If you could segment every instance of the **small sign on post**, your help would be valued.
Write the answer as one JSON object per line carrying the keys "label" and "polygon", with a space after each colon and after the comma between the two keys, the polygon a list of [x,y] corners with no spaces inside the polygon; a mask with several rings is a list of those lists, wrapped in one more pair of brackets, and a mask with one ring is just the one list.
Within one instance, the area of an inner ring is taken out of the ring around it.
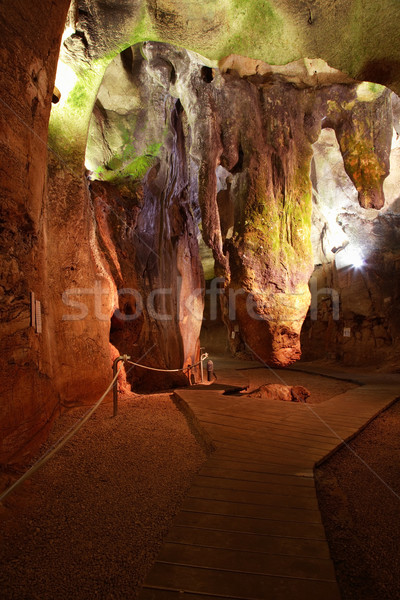
{"label": "small sign on post", "polygon": [[40,301],[35,300],[35,308],[36,328],[36,333],[41,334],[42,332],[42,320],[41,305]]}
{"label": "small sign on post", "polygon": [[31,327],[35,328],[35,333],[42,334],[42,316],[41,305],[40,301],[36,300],[35,293],[31,291],[30,294],[30,323]]}
{"label": "small sign on post", "polygon": [[118,382],[116,377],[118,370],[117,372],[118,363],[123,360],[125,364],[131,357],[125,354],[118,357],[113,361],[112,370],[113,368],[113,379],[115,379],[113,387],[113,417],[116,417],[118,412]]}

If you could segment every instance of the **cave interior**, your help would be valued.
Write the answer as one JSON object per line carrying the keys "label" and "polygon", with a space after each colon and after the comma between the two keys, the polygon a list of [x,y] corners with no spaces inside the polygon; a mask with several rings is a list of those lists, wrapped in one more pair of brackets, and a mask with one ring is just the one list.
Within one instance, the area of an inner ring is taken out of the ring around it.
{"label": "cave interior", "polygon": [[[55,486],[26,485],[9,505],[0,503],[0,515],[12,560],[6,557],[10,599],[18,588],[33,597],[70,597],[79,581],[81,598],[92,598],[97,585],[107,597],[134,597],[191,482],[213,444],[200,435],[190,411],[171,401],[173,389],[184,396],[213,371],[201,373],[201,358],[245,364],[257,382],[273,372],[281,383],[310,368],[345,373],[344,379],[308,380],[320,401],[327,389],[330,400],[348,392],[360,414],[342,400],[341,414],[333,414],[329,433],[317,427],[303,406],[285,404],[277,426],[275,408],[253,390],[249,412],[255,439],[245,427],[236,449],[239,462],[272,453],[272,485],[245,468],[248,488],[265,502],[276,491],[277,453],[289,470],[305,451],[308,468],[294,473],[296,490],[274,500],[289,518],[283,537],[312,548],[321,562],[320,541],[313,533],[322,512],[334,543],[323,551],[334,560],[339,582],[349,578],[356,598],[382,598],[398,575],[398,558],[393,548],[398,520],[398,476],[392,431],[400,430],[399,404],[354,443],[364,460],[338,452],[327,466],[321,461],[338,449],[328,434],[342,431],[339,441],[377,416],[373,401],[384,411],[395,398],[400,362],[400,7],[396,0],[222,0],[45,0],[0,2],[0,80],[1,306],[0,494],[55,440],[63,417],[92,408],[110,385],[115,360],[129,356],[118,378],[118,392],[137,404],[119,403],[123,419],[92,420],[87,450],[78,443],[49,474]],[[53,585],[55,547],[71,544],[70,522],[80,534],[67,586],[60,566],[60,593],[38,577],[42,556]],[[97,480],[88,477],[99,441],[110,450],[114,481],[124,489],[120,520],[106,512],[116,499],[107,465],[95,465]],[[101,519],[81,499],[68,469],[73,453],[92,502],[98,485]],[[286,584],[303,586],[303,555],[284,565]],[[222,396],[223,383],[217,381],[213,398],[226,403],[229,419],[241,418],[238,397]],[[92,556],[111,556],[106,577],[91,582]],[[125,559],[130,589],[114,596],[114,576]],[[307,532],[296,537],[291,510],[307,512]],[[390,448],[382,476],[372,477],[374,461],[385,449]],[[358,377],[372,377],[364,406]],[[138,463],[137,480],[118,461],[131,466],[134,447]],[[271,439],[261,447],[259,423],[263,421]],[[227,418],[220,406],[207,406],[212,418]],[[262,536],[255,521],[246,525],[245,535]],[[273,532],[273,548],[266,553],[263,538],[260,553],[281,555]],[[308,469],[317,448],[321,472]],[[22,550],[18,531],[33,533]],[[393,510],[380,484],[396,496]],[[126,543],[125,514],[134,533]],[[181,581],[172,596],[166,587],[164,597],[181,597]],[[385,379],[385,390],[373,381],[375,375]],[[42,592],[29,589],[36,576]],[[369,546],[366,529],[378,544]],[[139,560],[131,569],[133,547]],[[166,509],[163,494],[174,499]],[[315,571],[304,578],[316,584]],[[377,572],[382,580],[374,597]],[[360,475],[362,460],[370,471]],[[276,598],[292,597],[279,589]],[[49,499],[45,511],[38,500]]]}

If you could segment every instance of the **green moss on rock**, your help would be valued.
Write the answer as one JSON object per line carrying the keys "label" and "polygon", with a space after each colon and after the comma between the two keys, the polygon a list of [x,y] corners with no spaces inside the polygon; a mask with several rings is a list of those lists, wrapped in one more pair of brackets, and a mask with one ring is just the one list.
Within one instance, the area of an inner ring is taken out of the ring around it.
{"label": "green moss on rock", "polygon": [[134,180],[141,180],[147,172],[155,163],[163,143],[154,143],[149,145],[143,155],[135,155],[135,151],[133,146],[129,146],[129,152],[119,156],[114,156],[106,166],[102,166],[97,169],[94,174],[96,179],[117,183],[122,180],[126,180],[128,177]]}

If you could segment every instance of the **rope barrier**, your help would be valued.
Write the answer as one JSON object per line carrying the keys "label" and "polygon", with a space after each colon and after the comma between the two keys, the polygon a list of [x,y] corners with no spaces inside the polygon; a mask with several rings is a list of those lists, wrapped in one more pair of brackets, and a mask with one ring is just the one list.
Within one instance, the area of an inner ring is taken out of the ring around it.
{"label": "rope barrier", "polygon": [[[83,418],[66,434],[42,457],[26,472],[6,490],[0,496],[0,503],[5,499],[27,479],[30,477],[52,458],[81,428],[98,408],[107,395],[116,384],[119,375],[123,367],[121,366],[114,376],[112,381],[102,396]],[[208,357],[208,353],[204,353],[198,362],[185,368],[173,369],[161,369],[147,366],[128,360],[127,356],[120,357],[116,360],[122,360],[134,366],[153,371],[166,372],[182,372],[189,371],[193,368],[201,364]],[[115,403],[114,401],[114,416],[116,416]]]}
{"label": "rope barrier", "polygon": [[156,368],[136,363],[130,360],[126,360],[126,362],[134,366],[135,366],[148,370],[162,372],[182,372],[187,371],[199,365],[207,358],[209,354],[205,353],[198,362],[192,365],[187,366],[187,367],[176,369],[164,369]]}
{"label": "rope barrier", "polygon": [[[139,363],[134,362],[130,360],[131,357],[125,354],[118,357],[114,360],[113,365],[113,374],[115,374],[118,363],[122,361],[127,364],[147,370],[168,373],[186,372],[187,377],[190,371],[190,370],[201,364],[201,380],[203,383],[203,362],[208,356],[208,352],[200,355],[201,356],[199,361],[193,365],[188,365],[187,367],[176,369],[164,369],[147,366]],[[116,417],[118,413],[118,391],[116,379],[114,378],[115,382],[113,388],[113,417]]]}
{"label": "rope barrier", "polygon": [[111,390],[114,384],[117,380],[118,376],[122,369],[122,365],[107,389],[101,397],[83,418],[65,436],[59,440],[60,441],[42,457],[12,485],[0,495],[0,503],[27,479],[37,471],[53,457],[81,428],[100,405],[104,399]]}
{"label": "rope barrier", "polygon": [[184,370],[185,369],[179,368],[181,369],[161,369],[143,365],[129,360],[125,361],[134,366],[140,367],[140,368],[153,371],[164,372],[180,372]]}

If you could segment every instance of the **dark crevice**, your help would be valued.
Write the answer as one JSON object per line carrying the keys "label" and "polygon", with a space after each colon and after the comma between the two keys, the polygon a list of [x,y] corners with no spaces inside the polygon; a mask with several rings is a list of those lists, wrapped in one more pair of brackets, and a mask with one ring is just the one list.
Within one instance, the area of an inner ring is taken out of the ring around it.
{"label": "dark crevice", "polygon": [[280,156],[275,151],[271,157],[273,186],[275,197],[279,196],[283,197],[285,192],[285,177],[284,168]]}
{"label": "dark crevice", "polygon": [[132,49],[133,48],[129,47],[128,48],[122,51],[121,54],[121,61],[124,68],[128,73],[132,73],[133,69],[133,54]]}
{"label": "dark crevice", "polygon": [[175,104],[175,108],[177,115],[181,115],[184,111],[183,107],[181,103],[180,99],[178,99]]}
{"label": "dark crevice", "polygon": [[244,157],[244,153],[240,144],[239,146],[238,155],[238,159],[231,171],[232,174],[236,174],[243,171]]}
{"label": "dark crevice", "polygon": [[175,69],[173,65],[171,63],[171,68],[170,81],[174,86],[177,78]]}
{"label": "dark crevice", "polygon": [[213,81],[214,77],[214,76],[212,68],[205,66],[204,65],[201,69],[201,74],[202,80],[206,83],[210,83]]}

